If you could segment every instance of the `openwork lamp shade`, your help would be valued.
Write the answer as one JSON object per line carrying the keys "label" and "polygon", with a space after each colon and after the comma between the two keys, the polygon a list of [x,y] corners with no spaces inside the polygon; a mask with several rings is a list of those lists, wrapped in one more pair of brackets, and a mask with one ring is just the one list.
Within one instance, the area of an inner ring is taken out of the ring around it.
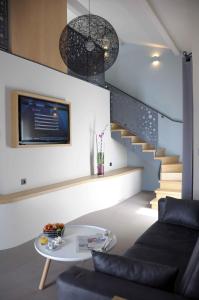
{"label": "openwork lamp shade", "polygon": [[60,40],[59,46],[61,55],[63,60],[70,70],[80,75],[91,76],[104,72],[110,68],[113,64],[118,56],[119,48],[119,42],[118,37],[112,25],[103,18],[95,15],[84,15],[76,18],[71,21],[64,29],[61,35]]}

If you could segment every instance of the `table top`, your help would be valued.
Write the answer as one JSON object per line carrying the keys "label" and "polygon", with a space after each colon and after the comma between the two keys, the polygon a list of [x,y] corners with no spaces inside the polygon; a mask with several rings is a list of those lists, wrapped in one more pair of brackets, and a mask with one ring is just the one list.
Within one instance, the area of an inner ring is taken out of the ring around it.
{"label": "table top", "polygon": [[[81,261],[89,259],[92,257],[90,250],[79,251],[78,247],[77,236],[90,236],[98,234],[102,234],[104,235],[107,231],[107,229],[100,227],[88,225],[65,225],[64,235],[62,236],[63,243],[56,248],[52,250],[48,249],[47,245],[41,245],[39,241],[40,234],[35,240],[34,245],[37,252],[43,256],[50,259],[58,261]],[[114,247],[117,241],[116,237],[113,233],[111,236],[111,241],[107,247],[106,252],[107,252]]]}

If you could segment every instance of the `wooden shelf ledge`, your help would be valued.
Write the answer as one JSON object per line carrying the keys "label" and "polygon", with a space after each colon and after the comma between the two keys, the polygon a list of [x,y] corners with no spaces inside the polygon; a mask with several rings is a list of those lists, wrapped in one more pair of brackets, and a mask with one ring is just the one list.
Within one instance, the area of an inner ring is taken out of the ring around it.
{"label": "wooden shelf ledge", "polygon": [[0,204],[12,203],[15,202],[44,194],[57,191],[62,189],[71,188],[71,187],[91,182],[103,180],[120,176],[135,172],[144,169],[140,167],[138,168],[123,167],[125,168],[122,168],[107,172],[104,176],[99,176],[95,175],[82,177],[57,183],[44,186],[40,187],[33,188],[31,189],[13,193],[10,194],[0,195]]}

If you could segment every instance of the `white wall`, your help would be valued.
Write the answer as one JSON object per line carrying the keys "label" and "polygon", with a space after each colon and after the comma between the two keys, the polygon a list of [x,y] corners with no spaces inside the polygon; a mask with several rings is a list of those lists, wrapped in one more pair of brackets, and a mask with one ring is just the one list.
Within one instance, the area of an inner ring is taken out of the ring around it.
{"label": "white wall", "polygon": [[[137,98],[160,111],[176,119],[182,119],[182,63],[181,56],[175,56],[170,49],[155,48],[139,45],[125,44],[120,47],[119,55],[115,64],[106,73],[106,80],[127,93]],[[153,67],[151,58],[156,52],[160,58],[160,65],[157,67]]]}
{"label": "white wall", "polygon": [[[110,106],[109,92],[106,90],[88,83],[42,66],[0,51],[0,104],[1,108],[0,113],[0,193],[4,194],[57,182],[68,179],[83,176],[90,175],[91,171],[91,163],[93,159],[90,153],[93,145],[92,136],[94,129],[98,132],[104,129],[105,125],[110,123]],[[72,145],[69,147],[49,147],[39,148],[17,149],[10,147],[11,126],[10,109],[10,92],[14,89],[28,91],[65,99],[71,102],[71,131]],[[115,169],[126,165],[127,158],[125,148],[110,138],[110,130],[107,130],[105,137],[105,170]],[[21,186],[20,182],[20,178],[27,178],[27,186]],[[109,168],[109,162],[112,162],[113,166]]]}
{"label": "white wall", "polygon": [[40,233],[41,233],[44,225],[50,222],[61,222],[66,223],[85,214],[112,206],[120,202],[141,191],[141,169],[134,172],[119,176],[102,179],[92,182],[54,192],[9,204],[4,204],[0,205],[0,250],[12,247],[14,247],[34,238]]}
{"label": "white wall", "polygon": [[178,122],[174,122],[164,117],[164,118],[160,115],[158,115],[158,143],[159,147],[162,147],[166,149],[166,153],[169,155],[179,155],[180,157],[180,161],[182,161],[183,147],[183,124]]}
{"label": "white wall", "polygon": [[[182,60],[181,56],[176,56],[168,49],[156,48],[138,45],[123,44],[120,48],[119,56],[115,64],[106,74],[106,80],[123,91],[147,104],[174,119],[182,120],[183,97],[182,96]],[[171,121],[167,118],[162,118],[160,113],[158,116],[158,147],[162,147],[165,148],[168,155],[179,155],[182,160],[182,134],[183,124],[177,122]],[[155,53],[159,55],[160,62],[159,66],[153,67],[151,58]],[[128,158],[128,164],[132,164],[133,158],[130,161]]]}

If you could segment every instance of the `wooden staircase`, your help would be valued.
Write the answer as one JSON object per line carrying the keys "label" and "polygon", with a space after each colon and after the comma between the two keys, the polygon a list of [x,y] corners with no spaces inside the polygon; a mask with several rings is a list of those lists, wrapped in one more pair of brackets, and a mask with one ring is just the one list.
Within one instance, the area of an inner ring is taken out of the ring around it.
{"label": "wooden staircase", "polygon": [[152,152],[154,160],[160,160],[161,164],[160,175],[160,181],[159,179],[160,187],[155,190],[156,198],[150,201],[151,206],[153,209],[157,209],[159,199],[164,197],[169,196],[177,198],[181,198],[182,182],[182,176],[183,166],[181,162],[179,162],[179,156],[175,155],[166,155],[165,148],[154,148],[153,146],[139,138],[138,136],[123,128],[119,125],[115,123],[111,123],[111,132],[120,132],[121,138],[124,139],[130,139],[132,144],[140,146],[143,153]]}

